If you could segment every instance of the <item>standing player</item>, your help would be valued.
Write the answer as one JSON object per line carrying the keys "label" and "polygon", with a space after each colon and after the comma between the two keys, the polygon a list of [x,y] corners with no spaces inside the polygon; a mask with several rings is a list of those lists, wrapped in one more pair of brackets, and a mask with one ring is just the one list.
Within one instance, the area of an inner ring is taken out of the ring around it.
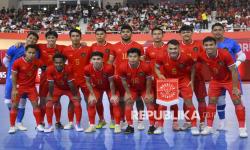
{"label": "standing player", "polygon": [[154,96],[152,88],[152,71],[149,65],[144,62],[140,61],[141,51],[136,48],[132,48],[127,51],[128,61],[123,62],[119,67],[118,72],[118,73],[121,78],[123,86],[125,90],[124,100],[125,102],[125,106],[126,120],[128,124],[127,129],[126,127],[125,133],[134,133],[133,120],[132,112],[134,103],[140,96],[142,99],[145,103],[147,107],[148,114],[152,114],[149,117],[150,126],[148,132],[148,134],[153,134],[155,129],[154,110]]}
{"label": "standing player", "polygon": [[[195,73],[194,62],[192,58],[182,52],[181,51],[179,47],[180,43],[176,40],[170,40],[167,45],[168,46],[167,51],[168,52],[165,52],[158,58],[155,66],[155,70],[157,75],[159,79],[173,78],[177,78],[178,80],[180,95],[182,97],[187,108],[187,115],[191,122],[191,131],[192,135],[199,135],[199,130],[196,126],[196,118],[194,117],[195,109],[195,108],[192,101],[193,91],[194,77]],[[164,119],[161,119],[158,124],[159,126],[155,132],[155,134],[161,134],[163,130],[163,125]],[[159,107],[163,112],[165,109],[165,107],[160,105]],[[163,67],[162,72],[162,74],[159,68],[161,66]]]}
{"label": "standing player", "polygon": [[103,53],[99,52],[93,52],[91,55],[91,64],[85,67],[84,71],[85,73],[86,82],[88,89],[88,113],[90,124],[89,128],[88,128],[84,131],[88,133],[90,132],[94,132],[96,128],[95,127],[95,122],[96,106],[98,102],[98,101],[102,101],[102,96],[104,92],[106,92],[108,96],[110,102],[113,108],[113,112],[115,120],[115,124],[114,133],[119,133],[121,132],[120,121],[120,113],[119,98],[118,91],[116,91],[113,76],[114,78],[114,70],[113,66],[109,64],[105,64],[103,61]]}
{"label": "standing player", "polygon": [[[95,52],[96,51],[103,53],[103,59],[104,63],[106,63],[113,64],[114,58],[114,49],[113,45],[107,42],[106,39],[106,30],[102,28],[97,28],[95,31],[96,39],[96,43],[92,44],[91,48],[91,52]],[[103,105],[102,101],[98,101],[99,103],[95,106],[97,106],[97,110],[98,114],[99,114],[103,115]],[[113,113],[112,106],[110,103],[110,111],[111,119],[110,128],[114,128],[115,126],[114,122],[114,118]],[[97,126],[96,127],[97,129],[101,128],[106,125],[106,124],[105,120],[100,120]]]}
{"label": "standing player", "polygon": [[25,47],[25,56],[18,59],[14,62],[12,69],[12,107],[10,113],[10,126],[9,133],[11,134],[16,132],[15,124],[16,116],[17,118],[18,105],[22,96],[25,95],[29,98],[33,107],[33,113],[35,117],[38,131],[44,131],[44,127],[41,124],[41,112],[39,107],[38,106],[38,94],[35,85],[35,81],[37,73],[39,67],[41,67],[41,62],[37,59],[35,57],[37,49],[38,48],[34,45],[29,45]]}
{"label": "standing player", "polygon": [[55,54],[53,58],[54,64],[55,65],[50,66],[47,71],[47,77],[49,86],[49,90],[48,97],[47,96],[48,101],[46,105],[46,112],[48,124],[48,128],[45,129],[44,132],[52,132],[53,130],[52,122],[53,114],[53,105],[59,100],[62,95],[64,95],[68,96],[71,102],[73,103],[74,107],[74,111],[76,115],[76,123],[75,128],[77,132],[83,131],[83,128],[81,128],[80,123],[82,115],[82,109],[80,101],[80,95],[78,89],[75,87],[74,82],[74,78],[72,72],[73,71],[70,66],[67,65],[65,66],[66,57],[61,54]]}
{"label": "standing player", "polygon": [[228,51],[223,49],[218,49],[216,45],[216,39],[212,37],[206,37],[203,41],[204,49],[205,47],[205,52],[201,53],[199,57],[198,56],[198,61],[206,63],[208,65],[212,78],[209,84],[208,97],[209,95],[209,104],[207,108],[207,127],[200,133],[204,135],[211,134],[213,131],[212,125],[213,125],[214,116],[216,112],[216,106],[219,96],[221,96],[222,91],[226,89],[229,93],[235,107],[235,110],[239,125],[239,133],[240,137],[246,137],[248,136],[246,128],[245,119],[245,108],[241,101],[241,93],[240,86],[238,78],[237,68],[233,59]]}
{"label": "standing player", "polygon": [[[8,107],[9,111],[11,108],[11,98],[12,84],[11,75],[11,71],[14,61],[23,56],[25,52],[25,47],[27,47],[29,45],[36,44],[38,40],[39,36],[34,32],[30,32],[27,37],[26,40],[25,44],[20,45],[20,47],[11,46],[7,51],[6,55],[3,59],[3,62],[7,69],[6,83],[5,88],[5,102]],[[28,129],[21,124],[25,112],[26,98],[27,97],[21,97],[20,102],[18,106],[17,124],[17,128],[22,131],[24,131]]]}
{"label": "standing player", "polygon": [[[70,38],[72,42],[72,45],[68,46],[63,49],[62,54],[66,56],[68,60],[68,64],[71,65],[75,81],[76,86],[77,88],[81,88],[81,90],[84,96],[85,102],[87,99],[86,95],[87,91],[87,88],[84,77],[84,68],[89,62],[91,52],[90,48],[86,46],[82,46],[81,42],[81,31],[76,29],[72,29],[69,33]],[[74,110],[74,106],[71,100],[68,107],[68,113],[69,123],[63,127],[67,130],[73,128]],[[104,116],[103,118],[100,120],[104,120]]]}
{"label": "standing player", "polygon": [[[196,63],[195,68],[195,73],[194,88],[194,92],[196,96],[198,103],[198,108],[200,119],[200,126],[201,130],[204,129],[205,125],[206,105],[205,98],[207,95],[204,78],[202,74],[202,67],[203,67],[201,63]],[[202,42],[193,40],[192,41],[193,29],[191,26],[185,25],[181,27],[179,32],[182,38],[182,42],[180,44],[180,48],[182,52],[192,57],[195,62],[197,61],[197,58],[198,54],[204,51],[202,44]],[[184,130],[185,130],[191,127],[191,123],[190,122],[186,122],[181,129]],[[186,105],[184,105],[184,112],[186,109]]]}
{"label": "standing player", "polygon": [[[223,25],[219,23],[215,23],[212,27],[212,33],[217,43],[217,47],[220,48],[228,50],[228,51],[231,55],[236,63],[236,67],[237,67],[243,62],[246,60],[246,56],[241,49],[239,45],[235,40],[228,38],[224,37],[224,27]],[[220,117],[219,128],[217,129],[221,130],[224,130],[225,126],[225,111],[226,103],[225,98],[226,90],[223,90],[221,95],[218,100],[218,104],[217,108],[219,119]]]}
{"label": "standing player", "polygon": [[[121,97],[120,106],[121,104],[121,114],[123,121],[125,117],[125,104],[123,100],[122,101],[125,92],[120,78],[118,77],[117,73],[117,69],[121,63],[127,60],[127,51],[132,48],[136,48],[140,50],[141,54],[140,60],[144,60],[144,50],[142,46],[138,43],[134,41],[132,41],[132,28],[128,25],[123,25],[121,28],[121,35],[122,41],[118,42],[119,43],[114,44],[115,49],[114,53],[115,57],[114,63],[115,69],[115,74],[116,88],[117,86]],[[144,111],[144,106],[143,102],[140,98],[136,101],[136,105],[138,112]],[[140,119],[141,117],[139,116],[138,128],[139,130],[143,130],[145,128],[142,120]]]}

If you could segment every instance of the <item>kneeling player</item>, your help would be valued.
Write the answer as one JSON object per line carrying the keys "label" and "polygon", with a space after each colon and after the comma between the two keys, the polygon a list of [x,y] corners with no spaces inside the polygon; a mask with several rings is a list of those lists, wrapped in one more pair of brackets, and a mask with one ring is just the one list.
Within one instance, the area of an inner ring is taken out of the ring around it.
{"label": "kneeling player", "polygon": [[216,112],[216,105],[219,97],[224,89],[228,91],[231,98],[235,107],[235,110],[239,125],[239,133],[240,137],[246,137],[248,136],[245,123],[245,108],[242,103],[241,100],[240,84],[239,83],[237,69],[234,61],[232,57],[228,51],[223,49],[218,49],[216,45],[216,40],[212,37],[207,37],[203,40],[203,44],[205,51],[198,57],[198,61],[202,62],[207,64],[211,74],[212,78],[209,84],[208,97],[209,95],[209,104],[207,108],[207,127],[200,133],[204,135],[211,134],[213,131],[212,125],[213,125],[214,116]]}
{"label": "kneeling player", "polygon": [[37,125],[37,130],[40,131],[44,131],[44,129],[42,125],[41,124],[41,112],[39,107],[38,106],[38,93],[35,86],[35,81],[38,69],[41,65],[41,62],[37,59],[35,59],[37,48],[35,45],[27,45],[25,49],[25,56],[18,59],[14,62],[12,69],[12,103],[13,101],[12,106],[10,113],[10,124],[11,126],[9,130],[9,133],[14,133],[16,132],[15,123],[17,115],[18,106],[20,99],[23,95],[26,95],[29,99],[30,100],[33,107],[33,113],[35,117]]}
{"label": "kneeling player", "polygon": [[48,124],[48,128],[45,129],[45,132],[52,132],[53,130],[52,122],[53,114],[53,107],[55,103],[59,100],[62,95],[67,95],[74,106],[74,111],[76,115],[76,123],[75,128],[77,132],[83,131],[83,128],[81,128],[80,123],[82,115],[82,108],[80,102],[80,96],[79,91],[75,88],[72,70],[69,66],[65,64],[66,59],[64,55],[60,54],[55,54],[53,58],[54,64],[54,65],[49,67],[47,71],[47,79],[49,83],[49,91],[48,98],[47,96],[48,101],[46,105],[46,113]]}
{"label": "kneeling player", "polygon": [[118,93],[115,89],[114,78],[113,80],[114,74],[114,69],[112,65],[108,64],[104,64],[103,59],[103,53],[99,52],[93,52],[91,55],[91,64],[85,67],[84,71],[86,80],[86,83],[89,91],[88,96],[88,113],[90,125],[85,131],[86,132],[94,132],[96,128],[95,125],[96,105],[98,101],[102,101],[103,93],[106,92],[113,108],[113,112],[115,120],[115,125],[114,132],[116,133],[120,133],[121,131],[120,122],[121,116],[120,118],[120,113],[119,98]]}
{"label": "kneeling player", "polygon": [[148,132],[150,134],[154,133],[155,128],[154,124],[155,124],[154,116],[153,91],[151,88],[152,86],[152,72],[149,65],[141,61],[140,60],[141,53],[139,49],[135,48],[132,48],[127,51],[128,61],[123,62],[119,67],[118,72],[119,76],[121,77],[123,86],[125,90],[125,94],[124,99],[126,104],[125,109],[126,120],[128,124],[127,129],[126,127],[125,133],[134,133],[133,120],[132,115],[131,117],[134,102],[141,97],[146,104],[148,113],[149,114],[150,126]]}

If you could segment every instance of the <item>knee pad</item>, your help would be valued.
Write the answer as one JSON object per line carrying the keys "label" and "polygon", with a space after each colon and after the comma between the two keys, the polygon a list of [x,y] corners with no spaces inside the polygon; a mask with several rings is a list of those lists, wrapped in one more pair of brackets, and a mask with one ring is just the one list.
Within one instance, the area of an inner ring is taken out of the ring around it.
{"label": "knee pad", "polygon": [[226,105],[226,99],[225,101],[226,96],[224,95],[220,96],[219,96],[217,104],[218,106],[225,105]]}
{"label": "knee pad", "polygon": [[9,108],[7,109],[10,109],[12,104],[11,99],[5,99],[4,101],[5,105]]}
{"label": "knee pad", "polygon": [[25,108],[27,100],[26,98],[21,98],[19,103],[18,108]]}

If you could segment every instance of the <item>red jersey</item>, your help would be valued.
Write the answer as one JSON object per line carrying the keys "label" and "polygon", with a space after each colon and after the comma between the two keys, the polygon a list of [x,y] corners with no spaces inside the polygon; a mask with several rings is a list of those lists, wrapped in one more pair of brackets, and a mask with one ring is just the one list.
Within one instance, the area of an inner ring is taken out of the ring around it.
{"label": "red jersey", "polygon": [[102,69],[100,70],[96,70],[93,66],[93,64],[88,64],[84,69],[84,74],[86,78],[90,78],[91,83],[93,88],[101,89],[102,90],[106,90],[110,89],[109,78],[113,77],[114,75],[114,70],[113,66],[108,64],[104,64]]}
{"label": "red jersey", "polygon": [[146,79],[148,78],[152,78],[152,72],[150,66],[144,62],[140,61],[140,63],[137,68],[131,68],[127,60],[126,62],[124,62],[120,65],[118,70],[118,74],[121,78],[125,78],[126,79],[130,89],[133,89],[141,91],[146,89]]}
{"label": "red jersey", "polygon": [[167,46],[168,45],[164,44],[160,47],[155,47],[153,43],[152,45],[147,48],[145,54],[145,58],[146,56],[145,60],[150,62],[151,63],[155,64],[156,61],[159,55],[160,54],[166,51],[167,50]]}
{"label": "red jersey", "polygon": [[52,48],[48,48],[47,44],[39,44],[37,45],[40,50],[41,55],[41,59],[44,65],[45,64],[46,66],[53,65],[53,56],[57,53],[62,52],[62,50],[63,50],[65,46],[63,45],[57,45],[56,43],[56,46]]}
{"label": "red jersey", "polygon": [[114,52],[115,60],[114,64],[116,68],[117,66],[117,65],[122,63],[123,62],[128,59],[127,56],[127,51],[131,48],[138,48],[141,52],[141,56],[145,55],[144,54],[144,50],[142,45],[134,41],[129,42],[131,43],[125,44],[123,42],[119,42],[115,44],[114,45],[115,50]]}
{"label": "red jersey", "polygon": [[52,66],[48,67],[47,72],[47,80],[50,81],[54,81],[54,83],[55,87],[63,90],[70,90],[69,85],[68,87],[68,82],[73,81],[74,79],[72,72],[72,68],[70,66],[66,65],[65,66],[62,72],[58,72],[53,64]]}
{"label": "red jersey", "polygon": [[77,84],[81,84],[80,83],[85,81],[84,78],[84,67],[89,64],[90,57],[91,53],[90,47],[84,46],[79,47],[81,48],[76,49],[71,46],[68,46],[64,48],[62,52],[67,58],[68,60],[68,64],[71,65],[73,71],[74,77],[76,81]]}
{"label": "red jersey", "polygon": [[207,56],[206,52],[201,53],[198,58],[198,62],[203,62],[207,65],[209,69],[213,80],[220,82],[228,82],[232,80],[232,75],[230,70],[229,69],[233,64],[234,66],[234,61],[232,57],[228,51],[223,49],[217,49],[217,55],[215,58],[211,58]]}
{"label": "red jersey", "polygon": [[31,88],[35,87],[35,82],[38,69],[41,65],[42,64],[40,60],[36,59],[35,58],[32,62],[28,62],[23,58],[25,57],[20,57],[22,58],[17,59],[14,63],[12,67],[12,72],[18,73],[17,74],[17,85],[21,86],[19,87]]}
{"label": "red jersey", "polygon": [[169,57],[168,53],[165,52],[165,55],[162,55],[157,59],[156,64],[163,67],[163,73],[166,78],[178,78],[179,80],[183,80],[183,79],[187,80],[191,80],[191,69],[195,62],[194,62],[192,58],[185,54],[181,52],[178,57],[177,60],[174,60]]}
{"label": "red jersey", "polygon": [[101,45],[97,43],[92,44],[91,48],[91,52],[93,52],[97,51],[103,53],[103,60],[105,63],[109,60],[109,56],[112,55],[114,56],[114,50],[113,45],[107,42],[103,45]]}
{"label": "red jersey", "polygon": [[194,59],[194,61],[197,61],[197,56],[198,58],[199,53],[204,52],[204,49],[202,43],[199,41],[193,41],[189,44],[185,44],[183,41],[180,43],[180,47],[181,51],[187,55],[188,55]]}

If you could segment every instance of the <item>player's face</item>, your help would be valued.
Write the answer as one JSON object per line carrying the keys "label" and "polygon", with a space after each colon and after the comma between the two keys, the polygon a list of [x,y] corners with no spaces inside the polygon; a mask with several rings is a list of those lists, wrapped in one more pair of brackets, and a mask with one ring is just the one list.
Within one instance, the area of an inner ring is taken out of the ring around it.
{"label": "player's face", "polygon": [[25,53],[25,59],[29,61],[33,60],[35,58],[36,54],[36,49],[32,48],[30,48],[26,50]]}
{"label": "player's face", "polygon": [[171,58],[175,59],[178,58],[180,50],[179,51],[179,46],[178,45],[168,44],[168,46],[167,50],[170,57]]}
{"label": "player's face", "polygon": [[207,55],[212,57],[216,56],[217,52],[217,50],[216,43],[214,41],[208,41],[203,44],[204,48],[206,51]]}
{"label": "player's face", "polygon": [[97,42],[101,42],[105,41],[106,36],[105,32],[101,31],[97,31],[96,34],[96,38]]}
{"label": "player's face", "polygon": [[128,29],[125,29],[121,30],[121,36],[122,40],[127,41],[131,40],[132,32]]}
{"label": "player's face", "polygon": [[60,72],[63,70],[65,64],[63,58],[55,58],[54,61],[54,65],[57,71]]}
{"label": "player's face", "polygon": [[95,68],[100,68],[103,64],[103,58],[99,56],[94,56],[91,58],[91,62]]}
{"label": "player's face", "polygon": [[55,45],[56,43],[57,38],[55,36],[51,35],[47,36],[46,38],[48,45]]}
{"label": "player's face", "polygon": [[152,34],[153,41],[156,42],[161,42],[163,37],[163,34],[161,30],[154,30]]}
{"label": "player's face", "polygon": [[217,39],[219,39],[223,38],[224,33],[224,29],[220,26],[215,26],[212,31],[213,36]]}
{"label": "player's face", "polygon": [[72,32],[70,38],[72,42],[72,44],[80,44],[81,39],[81,35],[80,34],[76,32]]}
{"label": "player's face", "polygon": [[182,38],[183,41],[188,41],[192,39],[192,36],[193,32],[191,31],[182,31],[180,34]]}
{"label": "player's face", "polygon": [[136,53],[130,53],[129,52],[128,57],[129,64],[134,65],[132,64],[137,64],[139,62],[140,58],[140,56]]}
{"label": "player's face", "polygon": [[38,39],[33,35],[31,35],[27,37],[26,40],[26,45],[32,45],[36,44]]}

